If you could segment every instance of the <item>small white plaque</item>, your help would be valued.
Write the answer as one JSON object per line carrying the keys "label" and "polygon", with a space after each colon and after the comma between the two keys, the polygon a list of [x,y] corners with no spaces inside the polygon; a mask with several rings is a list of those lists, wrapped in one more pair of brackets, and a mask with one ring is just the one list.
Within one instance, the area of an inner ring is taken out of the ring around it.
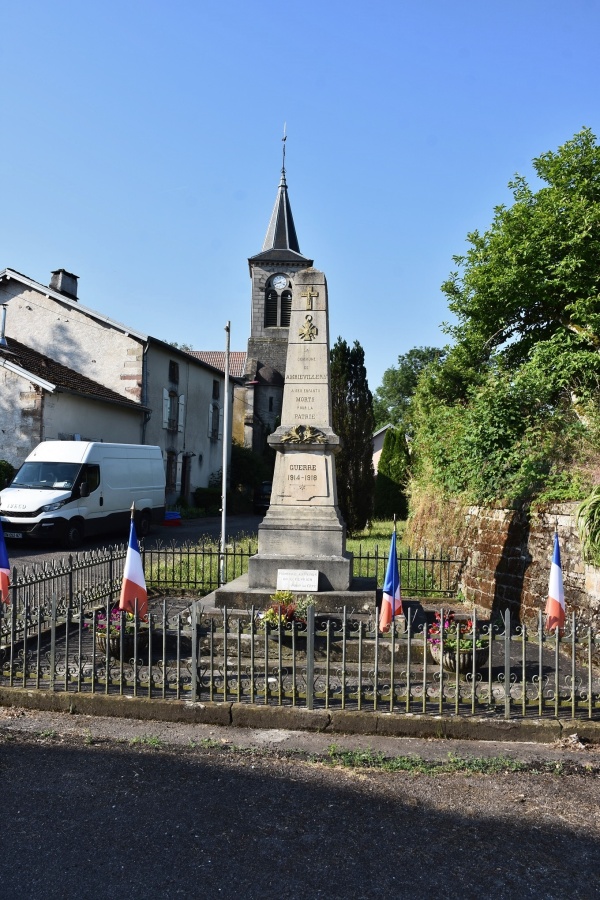
{"label": "small white plaque", "polygon": [[278,569],[276,590],[286,590],[308,592],[318,591],[318,582],[319,570]]}

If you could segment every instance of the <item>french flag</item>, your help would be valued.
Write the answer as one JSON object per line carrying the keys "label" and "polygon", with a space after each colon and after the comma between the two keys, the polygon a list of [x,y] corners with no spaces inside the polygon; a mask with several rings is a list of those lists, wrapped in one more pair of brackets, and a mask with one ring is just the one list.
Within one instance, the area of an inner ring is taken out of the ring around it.
{"label": "french flag", "polygon": [[550,631],[563,629],[565,621],[565,607],[563,581],[558,535],[555,531],[553,555],[550,573],[548,598],[546,605],[546,629]]}
{"label": "french flag", "polygon": [[3,603],[7,604],[10,602],[9,591],[10,565],[2,527],[0,523],[0,598]]}
{"label": "french flag", "polygon": [[142,561],[132,514],[128,549],[124,569],[119,605],[120,609],[135,613],[135,600],[138,600],[138,612],[140,619],[146,619],[148,608],[148,599]]}
{"label": "french flag", "polygon": [[391,541],[388,563],[383,588],[383,595],[379,621],[379,627],[381,632],[387,632],[393,619],[396,614],[402,614],[402,607],[399,572],[396,549],[396,531],[394,530]]}

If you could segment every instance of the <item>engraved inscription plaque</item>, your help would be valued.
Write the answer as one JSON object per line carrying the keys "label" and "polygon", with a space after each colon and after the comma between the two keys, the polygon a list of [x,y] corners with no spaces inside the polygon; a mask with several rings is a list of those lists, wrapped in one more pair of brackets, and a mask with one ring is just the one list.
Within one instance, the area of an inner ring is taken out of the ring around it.
{"label": "engraved inscription plaque", "polygon": [[302,592],[309,592],[318,591],[318,582],[319,570],[310,570],[278,569],[276,588],[278,590],[286,590]]}
{"label": "engraved inscription plaque", "polygon": [[284,498],[296,501],[309,501],[317,497],[323,498],[329,495],[326,463],[323,456],[311,453],[291,453],[285,455],[284,464],[284,481],[282,492]]}

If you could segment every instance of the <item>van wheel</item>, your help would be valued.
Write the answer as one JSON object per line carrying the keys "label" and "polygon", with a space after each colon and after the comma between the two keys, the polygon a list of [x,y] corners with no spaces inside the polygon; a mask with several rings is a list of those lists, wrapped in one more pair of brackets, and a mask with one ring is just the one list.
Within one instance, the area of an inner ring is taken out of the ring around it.
{"label": "van wheel", "polygon": [[138,521],[137,534],[139,538],[145,538],[149,534],[151,526],[151,519],[149,513],[145,511],[141,513]]}
{"label": "van wheel", "polygon": [[68,524],[64,539],[65,546],[69,549],[75,549],[79,547],[83,541],[83,524],[79,521],[75,520]]}

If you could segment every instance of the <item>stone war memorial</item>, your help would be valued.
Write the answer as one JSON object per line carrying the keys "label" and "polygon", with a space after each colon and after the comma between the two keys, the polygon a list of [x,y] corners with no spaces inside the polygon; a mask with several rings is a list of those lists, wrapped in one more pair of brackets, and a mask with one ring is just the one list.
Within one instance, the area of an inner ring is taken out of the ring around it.
{"label": "stone war memorial", "polygon": [[281,424],[267,440],[276,452],[271,504],[259,528],[258,553],[249,559],[248,573],[216,591],[216,606],[235,607],[253,605],[259,608],[269,605],[269,598],[278,588],[313,594],[320,610],[341,610],[344,606],[374,609],[376,591],[362,579],[353,579],[351,554],[346,551],[346,528],[339,511],[337,500],[335,457],[340,448],[340,440],[333,430],[332,423],[327,284],[323,272],[311,267],[297,271],[294,277],[281,420]]}

